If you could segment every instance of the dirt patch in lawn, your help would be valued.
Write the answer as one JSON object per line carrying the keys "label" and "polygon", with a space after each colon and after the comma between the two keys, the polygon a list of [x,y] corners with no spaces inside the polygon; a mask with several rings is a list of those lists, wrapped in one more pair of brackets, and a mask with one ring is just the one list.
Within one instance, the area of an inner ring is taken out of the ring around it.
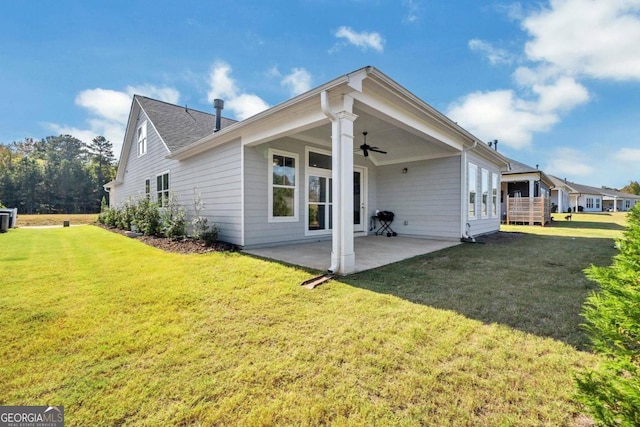
{"label": "dirt patch in lawn", "polygon": [[100,225],[97,225],[107,230],[132,238],[134,238],[146,244],[168,252],[184,254],[190,254],[216,252],[228,252],[238,250],[237,246],[226,242],[217,242],[210,246],[206,246],[203,242],[188,238],[174,239],[151,236],[138,235],[130,232]]}

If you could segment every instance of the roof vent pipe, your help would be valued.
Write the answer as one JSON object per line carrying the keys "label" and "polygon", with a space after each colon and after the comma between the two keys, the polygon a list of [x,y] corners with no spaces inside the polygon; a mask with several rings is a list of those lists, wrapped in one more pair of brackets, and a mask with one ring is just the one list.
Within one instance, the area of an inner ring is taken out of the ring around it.
{"label": "roof vent pipe", "polygon": [[214,99],[213,103],[215,111],[216,111],[215,126],[214,132],[216,132],[220,130],[221,126],[221,112],[224,107],[224,101],[221,99]]}

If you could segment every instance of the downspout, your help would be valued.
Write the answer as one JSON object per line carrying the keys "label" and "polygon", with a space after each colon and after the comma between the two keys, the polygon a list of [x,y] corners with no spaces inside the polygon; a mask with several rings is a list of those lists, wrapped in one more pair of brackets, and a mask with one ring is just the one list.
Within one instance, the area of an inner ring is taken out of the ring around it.
{"label": "downspout", "polygon": [[467,163],[467,152],[468,152],[476,148],[478,141],[474,139],[474,144],[470,147],[463,147],[461,154],[461,210],[460,227],[461,237],[464,238],[467,236],[467,231],[466,227],[467,221],[466,215],[468,211],[468,206],[467,208],[468,200],[467,193],[466,189],[468,180],[467,177],[468,172]]}
{"label": "downspout", "polygon": [[[340,246],[335,231],[341,226],[340,221],[336,221],[334,217],[333,223],[332,240],[332,245],[331,264],[328,270],[331,273],[338,271],[340,256]],[[332,148],[334,144],[333,138],[336,133],[337,119],[331,112],[329,106],[327,91],[323,90],[320,94],[321,106],[321,111],[330,119],[332,126]],[[332,181],[332,190],[334,201],[339,196],[339,180],[334,178]],[[338,162],[337,156],[332,155],[332,173],[340,173],[339,165],[335,164]],[[334,208],[333,213],[338,212]]]}

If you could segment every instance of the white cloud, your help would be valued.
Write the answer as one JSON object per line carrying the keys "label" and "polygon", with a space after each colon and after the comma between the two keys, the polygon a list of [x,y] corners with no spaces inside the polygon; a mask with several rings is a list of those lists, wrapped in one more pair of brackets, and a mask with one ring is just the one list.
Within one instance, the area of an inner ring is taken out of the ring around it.
{"label": "white cloud", "polygon": [[416,0],[403,0],[403,4],[406,9],[406,11],[403,21],[410,23],[414,23],[420,21],[421,17],[421,9],[420,3]]}
{"label": "white cloud", "polygon": [[208,93],[208,101],[212,103],[214,99],[219,98],[225,100],[225,107],[233,112],[235,116],[238,120],[243,120],[269,108],[269,105],[257,95],[240,91],[235,81],[231,76],[232,69],[229,64],[223,61],[217,61],[212,68],[209,77],[209,81],[210,89]]}
{"label": "white cloud", "polygon": [[342,26],[334,33],[334,37],[347,39],[346,40],[351,44],[364,50],[371,49],[381,52],[384,50],[383,43],[384,45],[384,40],[380,34],[376,32],[357,32],[350,27]]}
{"label": "white cloud", "polygon": [[549,112],[540,112],[536,102],[528,102],[518,98],[513,90],[501,90],[499,91],[476,92],[463,97],[451,105],[448,110],[448,115],[462,126],[483,140],[497,139],[508,146],[517,149],[525,148],[530,145],[533,133],[547,131],[558,121],[558,116]]}
{"label": "white cloud", "polygon": [[526,44],[525,51],[529,59],[551,64],[566,74],[618,80],[640,80],[640,15],[640,0],[608,0],[604,1],[582,0],[551,0],[549,7],[528,16],[522,22],[522,26],[533,38]]}
{"label": "white cloud", "polygon": [[115,156],[119,156],[133,96],[135,94],[152,97],[166,102],[175,103],[179,102],[180,94],[175,88],[161,87],[145,84],[138,86],[129,86],[123,91],[98,88],[85,90],[76,95],[75,103],[90,113],[86,128],[81,128],[53,123],[45,123],[48,128],[59,134],[69,134],[86,143],[90,143],[92,139],[99,135],[103,136],[113,144]]}
{"label": "white cloud", "polygon": [[487,58],[492,65],[505,64],[510,64],[512,61],[512,56],[507,50],[494,47],[491,43],[477,39],[473,39],[468,42],[469,48],[473,51],[481,54],[487,57]]}
{"label": "white cloud", "polygon": [[128,116],[129,108],[131,104],[131,97],[128,93],[106,89],[97,88],[82,91],[76,96],[75,103],[80,106],[88,110],[95,115],[111,121],[122,122],[126,122]]}
{"label": "white cloud", "polygon": [[306,69],[302,68],[293,68],[290,74],[286,75],[281,81],[281,85],[288,87],[292,96],[294,96],[305,92],[311,89],[311,75]]}
{"label": "white cloud", "polygon": [[620,148],[614,155],[614,159],[621,162],[628,163],[632,163],[637,164],[640,160],[640,149],[626,148]]}
{"label": "white cloud", "polygon": [[550,159],[543,169],[547,173],[563,178],[567,176],[572,177],[589,177],[597,171],[595,167],[591,165],[595,163],[589,158],[585,152],[571,148],[565,147],[559,147],[550,152]]}
{"label": "white cloud", "polygon": [[587,102],[589,99],[589,94],[586,88],[577,82],[573,78],[567,77],[562,77],[551,84],[537,84],[533,85],[532,89],[539,97],[537,104],[537,110],[544,113],[549,112],[568,111],[580,104]]}

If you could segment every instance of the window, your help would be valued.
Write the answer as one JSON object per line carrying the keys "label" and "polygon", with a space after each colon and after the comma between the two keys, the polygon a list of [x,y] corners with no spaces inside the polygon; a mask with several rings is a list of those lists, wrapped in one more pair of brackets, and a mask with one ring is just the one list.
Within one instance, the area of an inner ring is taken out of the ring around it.
{"label": "window", "polygon": [[591,209],[594,207],[594,199],[590,197],[587,197],[586,200],[586,208]]}
{"label": "window", "polygon": [[492,173],[492,196],[491,213],[492,217],[496,217],[497,216],[498,208],[498,198],[497,198],[499,182],[498,175],[497,173]]}
{"label": "window", "polygon": [[309,147],[306,148],[307,166],[307,234],[320,234],[325,233],[332,229],[332,214],[333,210],[332,189],[332,158],[329,152],[312,151]]}
{"label": "window", "polygon": [[470,163],[468,165],[468,214],[469,218],[476,218],[476,205],[477,183],[477,165]]}
{"label": "window", "polygon": [[296,154],[288,153],[270,149],[268,158],[270,163],[268,180],[269,186],[269,221],[273,222],[282,221],[293,221],[297,220],[298,212],[298,205],[297,201],[298,193],[297,181],[298,171],[298,157]]}
{"label": "window", "polygon": [[630,210],[631,208],[631,200],[628,200],[628,199],[624,201],[624,207],[625,205],[624,209],[626,210]]}
{"label": "window", "polygon": [[146,179],[145,182],[145,194],[147,199],[150,199],[150,179]]}
{"label": "window", "polygon": [[167,206],[169,197],[169,173],[167,172],[157,176],[157,202],[159,205],[164,207]]}
{"label": "window", "polygon": [[595,198],[595,208],[599,210],[601,209],[600,203],[601,205],[601,201],[598,197],[596,200]]}
{"label": "window", "polygon": [[145,121],[137,128],[137,156],[141,156],[147,153],[147,122]]}
{"label": "window", "polygon": [[481,170],[481,184],[482,188],[481,207],[481,213],[483,217],[488,216],[489,190],[489,171],[483,168]]}

